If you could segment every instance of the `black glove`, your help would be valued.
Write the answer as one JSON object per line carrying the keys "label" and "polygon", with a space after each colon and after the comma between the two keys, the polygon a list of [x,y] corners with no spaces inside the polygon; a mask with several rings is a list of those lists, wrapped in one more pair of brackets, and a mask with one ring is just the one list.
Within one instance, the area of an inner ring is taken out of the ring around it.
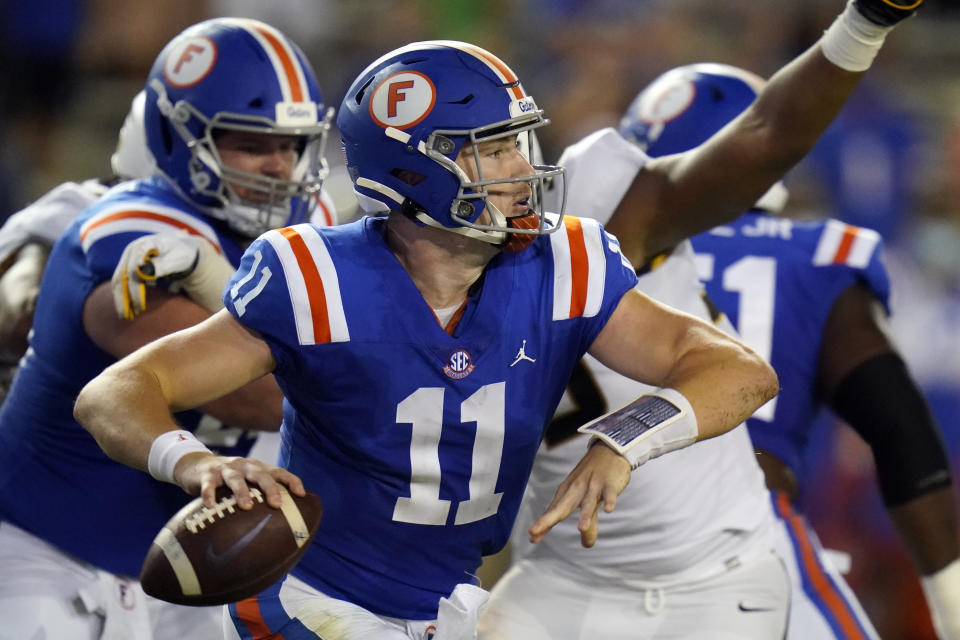
{"label": "black glove", "polygon": [[856,8],[865,18],[878,25],[887,27],[894,26],[902,20],[913,15],[924,0],[855,0],[854,4]]}

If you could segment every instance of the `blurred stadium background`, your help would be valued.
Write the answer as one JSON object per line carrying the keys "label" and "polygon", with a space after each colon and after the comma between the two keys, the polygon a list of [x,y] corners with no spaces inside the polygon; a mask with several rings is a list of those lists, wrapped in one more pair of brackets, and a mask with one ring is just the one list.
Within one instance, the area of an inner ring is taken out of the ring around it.
{"label": "blurred stadium background", "polygon": [[[350,80],[375,56],[413,40],[438,38],[467,40],[494,51],[508,62],[553,121],[540,138],[547,158],[555,159],[562,148],[587,132],[615,123],[637,90],[667,68],[699,61],[725,62],[768,75],[815,40],[841,8],[842,0],[726,0],[383,0],[69,0],[0,2],[0,220],[60,182],[109,174],[109,160],[123,116],[161,47],[182,28],[207,17],[230,15],[258,17],[282,29],[301,45],[315,66],[327,103],[337,107]],[[960,461],[960,150],[960,4],[955,0],[928,0],[921,13],[893,34],[849,106],[811,156],[787,176],[793,216],[834,216],[883,232],[893,283],[894,333],[915,376],[921,381],[940,421],[956,469]],[[885,639],[933,639],[919,585],[887,519],[874,485],[869,451],[848,428],[824,416],[809,461],[810,489],[803,500],[825,546],[851,554],[850,582]],[[351,216],[352,195],[342,171],[336,169],[329,185],[339,206]],[[336,142],[327,149],[333,165],[342,164]]]}

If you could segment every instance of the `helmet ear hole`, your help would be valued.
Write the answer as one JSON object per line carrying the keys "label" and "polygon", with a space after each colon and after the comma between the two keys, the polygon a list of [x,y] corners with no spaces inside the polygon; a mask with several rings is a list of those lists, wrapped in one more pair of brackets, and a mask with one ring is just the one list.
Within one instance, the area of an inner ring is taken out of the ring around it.
{"label": "helmet ear hole", "polygon": [[358,90],[355,96],[355,100],[358,105],[362,103],[366,91],[375,78],[375,76],[373,76]]}
{"label": "helmet ear hole", "polygon": [[426,179],[426,176],[420,173],[405,169],[395,168],[390,171],[390,175],[409,185],[414,186],[418,185]]}

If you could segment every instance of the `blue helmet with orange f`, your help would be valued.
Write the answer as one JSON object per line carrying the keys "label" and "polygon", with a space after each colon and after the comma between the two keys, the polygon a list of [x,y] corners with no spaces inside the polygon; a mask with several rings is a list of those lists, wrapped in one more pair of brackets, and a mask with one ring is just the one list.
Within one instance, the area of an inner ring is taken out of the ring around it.
{"label": "blue helmet with orange f", "polygon": [[[652,157],[683,152],[700,145],[747,109],[754,101],[766,81],[752,72],[730,65],[715,63],[697,63],[674,68],[660,75],[637,95],[620,121],[619,130],[624,137],[636,144]],[[788,195],[782,181],[775,184],[757,203],[756,208],[777,212],[784,208]]]}
{"label": "blue helmet with orange f", "polygon": [[[338,113],[337,125],[344,143],[347,167],[363,210],[374,214],[397,210],[406,212],[422,224],[442,228],[497,245],[507,244],[512,234],[538,235],[558,229],[556,217],[546,218],[538,208],[545,181],[562,176],[562,168],[538,164],[529,176],[496,179],[479,175],[473,180],[454,162],[463,148],[471,148],[476,155],[478,143],[516,135],[520,146],[531,131],[548,123],[542,111],[523,89],[515,73],[495,55],[474,45],[453,41],[416,42],[382,56],[361,73],[348,90]],[[532,192],[530,214],[522,221],[504,216],[488,199],[491,184],[529,182]]]}
{"label": "blue helmet with orange f", "polygon": [[[209,215],[225,221],[234,231],[253,238],[266,230],[307,220],[315,205],[327,167],[323,152],[333,110],[325,108],[313,71],[301,50],[278,29],[253,19],[219,18],[198,23],[176,36],[159,54],[147,78],[144,123],[148,146],[162,175],[175,185],[182,194]],[[216,147],[217,134],[229,130],[296,137],[297,160],[291,177],[271,177],[231,168],[223,163]],[[237,189],[256,197],[239,197]]]}

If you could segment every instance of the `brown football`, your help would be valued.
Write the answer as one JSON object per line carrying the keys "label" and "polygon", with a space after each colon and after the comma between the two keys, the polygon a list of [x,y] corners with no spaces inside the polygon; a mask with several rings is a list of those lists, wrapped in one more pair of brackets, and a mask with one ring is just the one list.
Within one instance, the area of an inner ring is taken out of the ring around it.
{"label": "brown football", "polygon": [[270,508],[258,486],[250,485],[253,509],[243,510],[236,506],[236,499],[227,487],[218,488],[215,508],[205,508],[200,498],[193,500],[170,519],[154,540],[143,564],[140,579],[144,591],[151,596],[176,604],[203,606],[232,603],[254,595],[278,581],[296,564],[314,537],[322,516],[322,505],[318,496],[310,491],[303,497],[295,496],[282,487],[283,505],[280,509]]}

